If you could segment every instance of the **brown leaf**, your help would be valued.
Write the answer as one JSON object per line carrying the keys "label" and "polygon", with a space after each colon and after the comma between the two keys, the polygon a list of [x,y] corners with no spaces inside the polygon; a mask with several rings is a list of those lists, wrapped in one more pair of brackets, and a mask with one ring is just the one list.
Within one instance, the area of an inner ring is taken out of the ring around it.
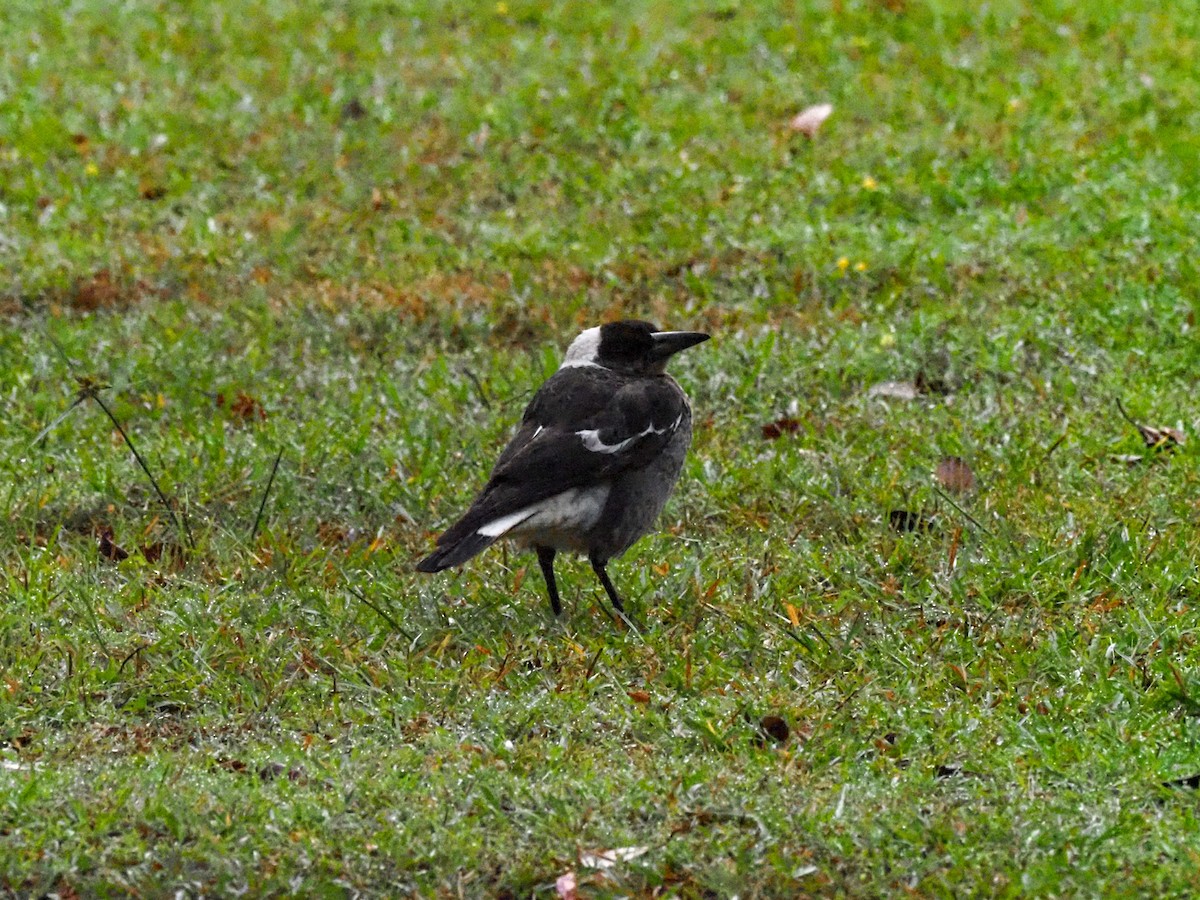
{"label": "brown leaf", "polygon": [[777,439],[786,433],[793,433],[797,432],[801,424],[799,420],[787,417],[781,417],[773,422],[764,424],[761,429],[763,438],[769,440]]}
{"label": "brown leaf", "polygon": [[759,727],[764,735],[768,736],[778,744],[782,744],[786,742],[790,736],[790,729],[785,719],[777,715],[766,715],[759,721]]}
{"label": "brown leaf", "polygon": [[976,485],[976,478],[968,463],[960,457],[954,456],[943,457],[935,469],[935,477],[942,487],[953,493],[966,493],[975,489]]}
{"label": "brown leaf", "polygon": [[350,531],[346,526],[340,523],[328,521],[319,521],[317,525],[317,533],[318,539],[324,546],[336,546],[346,543],[350,538]]}
{"label": "brown leaf", "polygon": [[240,391],[237,396],[230,404],[229,409],[232,414],[244,422],[257,418],[264,421],[267,417],[265,410],[255,397]]}
{"label": "brown leaf", "polygon": [[340,117],[343,121],[352,120],[358,120],[363,118],[368,114],[368,110],[356,96],[344,104],[340,113]]}
{"label": "brown leaf", "polygon": [[162,198],[167,193],[166,188],[159,184],[148,182],[143,182],[139,189],[139,193],[142,199],[152,201]]}
{"label": "brown leaf", "polygon": [[1138,429],[1148,449],[1165,449],[1170,450],[1182,445],[1186,442],[1186,436],[1181,430],[1169,427],[1156,427],[1139,424]]}
{"label": "brown leaf", "polygon": [[215,761],[217,766],[228,771],[239,773],[243,773],[249,770],[247,763],[242,760],[234,758],[219,757]]}
{"label": "brown leaf", "polygon": [[833,106],[827,103],[809,106],[793,117],[789,122],[789,126],[792,131],[806,135],[810,139],[814,137],[824,122],[833,112]]}
{"label": "brown leaf", "polygon": [[650,702],[651,696],[649,692],[642,690],[634,690],[627,692],[628,697],[635,702],[641,704],[646,704]]}
{"label": "brown leaf", "polygon": [[1186,436],[1181,429],[1169,427],[1160,427],[1145,425],[1134,420],[1128,413],[1119,399],[1116,400],[1117,407],[1123,417],[1138,430],[1147,448],[1154,450],[1172,450],[1186,443]]}
{"label": "brown leaf", "polygon": [[119,562],[128,558],[129,553],[113,541],[114,533],[113,528],[106,524],[98,527],[99,551],[102,557],[114,562]]}
{"label": "brown leaf", "polygon": [[90,279],[79,281],[74,286],[73,307],[85,311],[91,311],[104,307],[113,306],[120,300],[121,291],[119,286],[108,269],[99,269]]}

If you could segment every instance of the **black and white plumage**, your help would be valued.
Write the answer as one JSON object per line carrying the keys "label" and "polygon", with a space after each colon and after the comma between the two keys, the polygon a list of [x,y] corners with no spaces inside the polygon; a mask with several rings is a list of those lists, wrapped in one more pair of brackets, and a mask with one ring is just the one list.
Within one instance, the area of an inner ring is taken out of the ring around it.
{"label": "black and white plumage", "polygon": [[526,409],[517,432],[501,454],[486,485],[467,512],[436,540],[438,549],[417,566],[419,572],[434,572],[462,564],[502,537],[535,548],[555,615],[562,611],[552,563],[558,550],[585,553],[617,611],[625,608],[606,571],[606,563],[620,555],[650,529],[661,512],[679,476],[691,438],[691,411],[685,393],[663,369],[671,355],[709,339],[707,333],[659,331],[647,322],[629,320],[587,329],[573,341],[559,370],[542,385]]}

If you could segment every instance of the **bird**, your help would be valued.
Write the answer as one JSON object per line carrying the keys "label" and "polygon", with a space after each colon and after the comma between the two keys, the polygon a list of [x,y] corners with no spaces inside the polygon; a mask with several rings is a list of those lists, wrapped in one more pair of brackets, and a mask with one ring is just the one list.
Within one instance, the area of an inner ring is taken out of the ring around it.
{"label": "bird", "polygon": [[511,539],[535,551],[554,616],[561,616],[562,607],[554,570],[555,555],[564,551],[584,554],[617,612],[625,618],[625,606],[605,568],[652,528],[679,478],[691,438],[692,413],[686,394],[664,368],[673,355],[710,339],[710,334],[692,331],[661,331],[648,321],[622,320],[585,329],[571,342],[559,369],[539,388],[525,410],[520,425],[494,465],[490,477],[467,511],[435,540],[437,549],[417,564],[418,572],[432,573],[463,564],[500,539]]}

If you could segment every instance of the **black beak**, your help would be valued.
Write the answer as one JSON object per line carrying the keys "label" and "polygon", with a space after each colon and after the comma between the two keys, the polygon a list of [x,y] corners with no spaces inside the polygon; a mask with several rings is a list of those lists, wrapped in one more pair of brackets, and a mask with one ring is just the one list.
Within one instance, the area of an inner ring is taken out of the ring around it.
{"label": "black beak", "polygon": [[652,333],[654,344],[652,352],[655,359],[664,360],[679,352],[708,340],[710,335],[698,332],[676,331],[665,331]]}

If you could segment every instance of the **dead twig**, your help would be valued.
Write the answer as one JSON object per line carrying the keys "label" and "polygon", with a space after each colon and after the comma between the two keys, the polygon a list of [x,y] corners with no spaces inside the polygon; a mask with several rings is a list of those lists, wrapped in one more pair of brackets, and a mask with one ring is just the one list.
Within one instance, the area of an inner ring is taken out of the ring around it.
{"label": "dead twig", "polygon": [[181,518],[154,476],[148,465],[115,415],[100,396],[100,391],[110,385],[85,375],[76,379],[80,385],[79,394],[81,398],[93,400],[104,412],[121,436],[150,482],[162,504],[171,518],[177,533],[185,538],[191,550],[195,551],[195,540],[185,518]]}
{"label": "dead twig", "polygon": [[261,501],[250,533],[248,542],[253,543],[260,525],[268,498],[280,464],[283,453],[283,449],[281,446],[275,458],[268,481],[265,487]]}

